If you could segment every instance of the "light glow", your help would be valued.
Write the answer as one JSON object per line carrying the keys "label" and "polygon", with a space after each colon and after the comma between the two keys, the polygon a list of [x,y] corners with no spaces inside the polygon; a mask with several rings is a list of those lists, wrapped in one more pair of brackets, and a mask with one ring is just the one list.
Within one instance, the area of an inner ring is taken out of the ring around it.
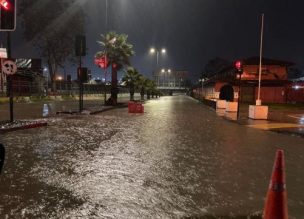
{"label": "light glow", "polygon": [[9,10],[10,9],[10,5],[8,1],[6,0],[1,0],[0,4],[2,8],[6,9],[4,10]]}
{"label": "light glow", "polygon": [[150,51],[151,54],[155,53],[155,48],[151,48]]}

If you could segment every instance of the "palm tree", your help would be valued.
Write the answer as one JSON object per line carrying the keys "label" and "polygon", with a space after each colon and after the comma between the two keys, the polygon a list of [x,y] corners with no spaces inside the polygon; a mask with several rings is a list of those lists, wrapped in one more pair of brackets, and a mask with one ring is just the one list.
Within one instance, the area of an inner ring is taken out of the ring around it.
{"label": "palm tree", "polygon": [[151,79],[146,79],[146,83],[145,81],[146,85],[147,95],[147,99],[150,99],[150,97],[152,93],[156,88],[156,84],[155,81],[149,80]]}
{"label": "palm tree", "polygon": [[134,100],[134,94],[136,86],[137,85],[141,75],[139,73],[135,68],[131,67],[130,66],[127,70],[125,75],[123,76],[122,81],[126,83],[126,84],[129,88],[130,95],[130,99],[131,101]]}
{"label": "palm tree", "polygon": [[130,65],[130,57],[134,55],[133,46],[127,42],[128,35],[122,34],[118,34],[114,32],[110,32],[105,35],[101,35],[102,39],[98,43],[102,46],[103,50],[96,53],[95,58],[100,58],[104,56],[107,58],[108,63],[111,68],[112,75],[111,88],[111,96],[109,100],[107,104],[116,105],[117,101],[118,88],[117,87],[117,72],[122,69],[126,66]]}

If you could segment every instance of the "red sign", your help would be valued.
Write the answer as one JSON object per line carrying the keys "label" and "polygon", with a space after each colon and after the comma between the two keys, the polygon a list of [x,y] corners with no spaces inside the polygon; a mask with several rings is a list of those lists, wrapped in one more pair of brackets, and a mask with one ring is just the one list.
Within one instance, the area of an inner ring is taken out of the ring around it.
{"label": "red sign", "polygon": [[100,66],[99,67],[104,69],[108,67],[109,65],[107,58],[104,54],[103,56],[97,58],[96,57],[94,61],[96,65]]}

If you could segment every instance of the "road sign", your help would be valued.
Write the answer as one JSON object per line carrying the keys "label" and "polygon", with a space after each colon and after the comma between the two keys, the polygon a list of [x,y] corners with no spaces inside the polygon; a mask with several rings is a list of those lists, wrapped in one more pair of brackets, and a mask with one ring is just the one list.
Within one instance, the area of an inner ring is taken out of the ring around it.
{"label": "road sign", "polygon": [[0,48],[0,58],[7,58],[7,52],[6,48]]}
{"label": "road sign", "polygon": [[17,71],[17,67],[15,62],[10,60],[7,60],[3,62],[2,67],[3,72],[8,75],[12,75],[16,73]]}

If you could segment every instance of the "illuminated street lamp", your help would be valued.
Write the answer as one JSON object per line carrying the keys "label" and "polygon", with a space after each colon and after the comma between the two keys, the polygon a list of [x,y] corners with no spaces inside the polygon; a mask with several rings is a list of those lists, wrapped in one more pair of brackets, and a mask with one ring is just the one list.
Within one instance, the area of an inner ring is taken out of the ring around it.
{"label": "illuminated street lamp", "polygon": [[62,76],[58,76],[57,79],[58,81],[59,79],[59,89],[61,92],[61,82],[63,78]]}
{"label": "illuminated street lamp", "polygon": [[[159,50],[154,48],[153,46],[151,49],[150,47],[150,54],[155,54],[156,52],[156,61],[157,67],[158,69],[159,55]],[[164,48],[161,49],[161,54],[166,54],[166,49]]]}
{"label": "illuminated street lamp", "polygon": [[205,88],[203,88],[204,82],[206,79],[205,78],[201,78],[200,80],[199,78],[199,83],[200,81],[202,86],[201,87],[201,95],[203,101],[205,95],[203,94],[205,94],[203,89]]}
{"label": "illuminated street lamp", "polygon": [[162,68],[164,69],[161,69],[161,73],[164,75],[163,80],[163,85],[165,88],[165,85],[166,73],[171,74],[171,69],[165,70],[167,69]]}
{"label": "illuminated street lamp", "polygon": [[[158,72],[159,56],[159,52],[162,52],[160,53],[164,55],[165,53],[166,55],[166,50],[167,49],[163,48],[159,51],[159,50],[153,47],[151,47],[150,50],[150,54],[156,54],[156,72]],[[157,78],[157,86],[159,86],[159,77],[160,77],[158,73]]]}

